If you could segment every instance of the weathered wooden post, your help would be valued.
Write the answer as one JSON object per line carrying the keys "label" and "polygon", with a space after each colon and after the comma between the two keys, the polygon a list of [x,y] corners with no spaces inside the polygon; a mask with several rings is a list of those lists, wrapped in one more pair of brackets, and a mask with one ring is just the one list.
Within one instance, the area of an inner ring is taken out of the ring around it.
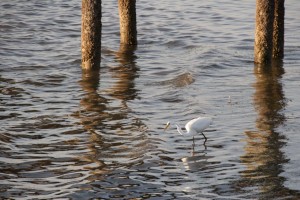
{"label": "weathered wooden post", "polygon": [[118,0],[119,11],[120,23],[120,43],[122,44],[137,45],[137,37],[136,18],[136,0]]}
{"label": "weathered wooden post", "polygon": [[254,55],[254,62],[259,63],[271,63],[272,59],[273,41],[273,33],[274,11],[274,0],[256,0],[256,25],[255,34]]}
{"label": "weathered wooden post", "polygon": [[283,59],[284,55],[284,19],[285,11],[284,4],[284,0],[275,0],[274,17],[274,24],[273,29],[274,27],[273,34],[273,58],[276,59]]}
{"label": "weathered wooden post", "polygon": [[82,63],[82,67],[84,70],[88,70],[100,68],[101,52],[101,25],[102,27],[101,20],[101,0],[82,0],[82,9],[81,40]]}

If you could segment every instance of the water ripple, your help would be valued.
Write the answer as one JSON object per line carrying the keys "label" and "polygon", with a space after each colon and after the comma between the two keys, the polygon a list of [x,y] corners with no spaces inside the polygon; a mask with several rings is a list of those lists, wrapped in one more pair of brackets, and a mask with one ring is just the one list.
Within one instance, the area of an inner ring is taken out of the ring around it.
{"label": "water ripple", "polygon": [[[276,197],[280,199],[299,199],[299,161],[297,152],[299,140],[299,108],[298,93],[299,67],[298,14],[299,6],[295,0],[286,3],[286,25],[285,56],[283,70],[274,70],[259,73],[253,63],[254,23],[255,1],[172,1],[164,0],[159,3],[152,1],[137,1],[138,36],[139,44],[136,48],[127,48],[119,44],[118,4],[114,2],[102,1],[102,58],[100,71],[89,74],[81,73],[80,47],[81,3],[77,1],[64,2],[56,0],[49,2],[34,0],[30,1],[18,0],[13,2],[2,0],[0,4],[1,9],[0,42],[0,124],[0,199],[221,199],[268,199]],[[171,119],[183,125],[192,118],[199,116],[212,116],[214,123],[206,132],[208,139],[204,147],[202,135],[196,136],[194,148],[191,138],[182,138],[174,128],[164,132],[165,123]]]}

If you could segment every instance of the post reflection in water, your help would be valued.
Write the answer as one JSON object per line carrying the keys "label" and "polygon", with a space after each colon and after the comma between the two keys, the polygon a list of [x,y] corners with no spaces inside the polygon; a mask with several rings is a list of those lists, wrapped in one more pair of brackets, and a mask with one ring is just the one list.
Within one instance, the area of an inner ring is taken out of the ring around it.
{"label": "post reflection in water", "polygon": [[283,111],[286,105],[286,101],[282,87],[281,80],[284,70],[281,62],[277,62],[270,66],[255,65],[254,69],[254,73],[256,77],[256,83],[254,84],[255,92],[253,96],[254,105],[258,115],[257,117],[256,124],[258,131],[245,131],[246,137],[245,155],[241,157],[241,161],[246,165],[247,169],[241,173],[242,177],[240,184],[240,188],[253,190],[256,186],[257,194],[262,196],[262,198],[269,198],[282,196],[285,197],[290,195],[293,192],[283,186],[285,179],[280,175],[283,170],[284,163],[288,162],[281,149],[285,144],[284,140],[285,138],[280,129],[285,123],[285,117],[282,111]]}
{"label": "post reflection in water", "polygon": [[[112,79],[100,80],[99,75],[99,71],[84,72],[80,84],[85,93],[80,102],[80,111],[77,115],[80,120],[83,127],[89,134],[89,141],[84,145],[88,147],[88,153],[81,155],[80,159],[88,163],[88,167],[84,167],[92,174],[89,178],[90,181],[95,181],[103,179],[103,174],[111,173],[112,178],[120,177],[112,174],[119,173],[117,169],[126,169],[142,161],[143,157],[149,146],[145,132],[148,128],[138,118],[134,117],[134,112],[127,106],[127,102],[137,98],[137,90],[135,89],[134,80],[137,76],[138,69],[135,64],[136,57],[134,53],[136,47],[130,46],[120,46],[119,51],[115,53],[115,59],[118,61],[119,65],[115,67],[111,67],[108,72],[111,73],[108,77],[112,77]],[[106,81],[105,83],[110,85],[105,89],[101,88],[101,81]],[[112,184],[117,184],[119,181],[111,181]],[[117,185],[107,187],[119,187]],[[99,182],[99,188],[101,185]]]}
{"label": "post reflection in water", "polygon": [[120,46],[119,51],[115,53],[116,60],[119,62],[119,66],[111,67],[111,71],[113,76],[113,78],[117,79],[117,82],[113,85],[109,91],[110,95],[115,98],[122,100],[122,101],[126,106],[126,101],[135,99],[137,96],[137,92],[134,85],[134,79],[138,76],[137,73],[139,69],[137,68],[136,63],[135,61],[137,57],[134,53],[136,49],[136,46],[132,45],[120,44]]}
{"label": "post reflection in water", "polygon": [[88,164],[84,168],[94,174],[101,174],[105,173],[107,169],[105,163],[102,159],[97,156],[98,151],[97,146],[102,146],[103,148],[104,141],[103,137],[95,131],[99,127],[103,127],[103,121],[107,115],[106,111],[108,100],[98,94],[97,90],[98,90],[100,79],[99,70],[93,70],[89,71],[83,71],[82,75],[82,79],[80,82],[81,87],[85,93],[84,97],[80,100],[80,110],[77,115],[80,120],[82,125],[84,129],[90,133],[89,141],[83,142],[88,146],[89,152],[83,155],[81,155],[79,159]]}

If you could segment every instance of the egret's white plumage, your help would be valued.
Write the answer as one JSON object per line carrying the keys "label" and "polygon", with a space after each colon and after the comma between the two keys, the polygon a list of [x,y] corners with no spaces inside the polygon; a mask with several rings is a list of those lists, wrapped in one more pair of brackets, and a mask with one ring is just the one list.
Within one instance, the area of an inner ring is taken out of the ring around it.
{"label": "egret's white plumage", "polygon": [[[194,139],[194,136],[200,133],[204,136],[205,140],[207,140],[206,136],[203,133],[204,130],[212,124],[212,119],[208,117],[199,117],[194,119],[193,119],[188,122],[185,126],[186,132],[182,131],[181,127],[177,124],[175,123],[177,130],[181,135],[186,136],[193,136]],[[165,128],[165,130],[169,127],[171,123],[169,122],[168,122]]]}

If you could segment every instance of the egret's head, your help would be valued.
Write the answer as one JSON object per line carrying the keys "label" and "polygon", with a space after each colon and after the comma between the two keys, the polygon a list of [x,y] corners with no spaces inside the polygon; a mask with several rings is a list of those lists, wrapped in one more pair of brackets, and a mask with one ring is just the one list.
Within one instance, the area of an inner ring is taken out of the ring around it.
{"label": "egret's head", "polygon": [[165,131],[169,128],[170,124],[170,122],[167,122],[166,127],[165,125],[164,131]]}

